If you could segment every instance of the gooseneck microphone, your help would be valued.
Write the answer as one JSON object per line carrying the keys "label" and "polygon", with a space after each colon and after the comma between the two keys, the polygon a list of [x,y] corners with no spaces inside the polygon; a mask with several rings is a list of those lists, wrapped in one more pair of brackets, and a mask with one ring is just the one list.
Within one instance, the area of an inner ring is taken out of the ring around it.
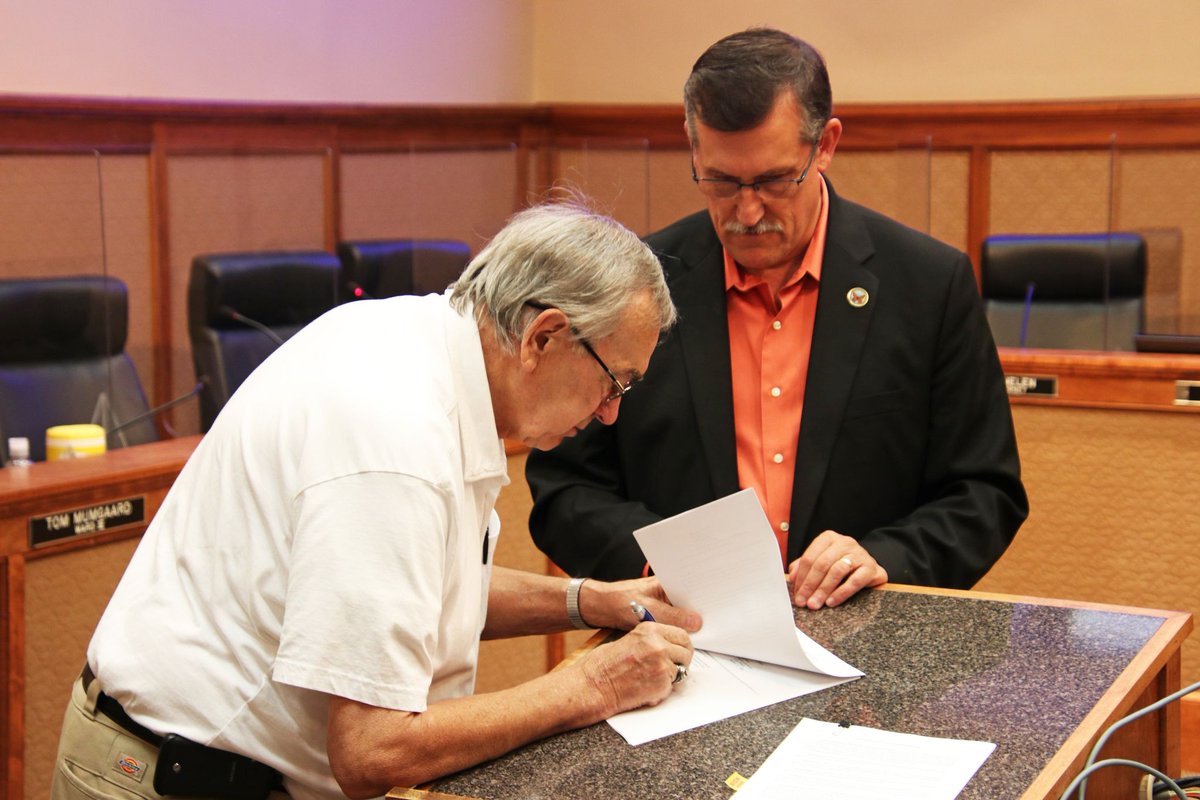
{"label": "gooseneck microphone", "polygon": [[1035,282],[1029,282],[1026,287],[1026,292],[1022,314],[1019,341],[1019,346],[1024,348],[1026,344],[1028,325],[1031,312],[1032,301],[1035,289]]}
{"label": "gooseneck microphone", "polygon": [[133,425],[155,416],[199,394],[208,384],[208,376],[200,376],[194,387],[186,393],[137,415],[130,419],[107,429],[106,434],[111,435],[119,432]]}
{"label": "gooseneck microphone", "polygon": [[262,323],[246,316],[226,305],[221,305],[218,310],[218,313],[240,323],[259,331],[269,338],[278,345],[282,345],[285,341],[270,328]]}

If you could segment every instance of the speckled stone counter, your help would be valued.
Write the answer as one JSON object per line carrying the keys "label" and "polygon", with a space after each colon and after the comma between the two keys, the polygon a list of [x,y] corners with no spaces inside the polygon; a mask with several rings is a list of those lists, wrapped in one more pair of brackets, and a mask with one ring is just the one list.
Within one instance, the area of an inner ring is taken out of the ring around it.
{"label": "speckled stone counter", "polygon": [[[1020,797],[1128,666],[1153,675],[1171,657],[1192,625],[1187,615],[1173,617],[1171,636],[1159,632],[1169,617],[1093,609],[899,591],[866,591],[841,608],[817,612],[797,611],[797,626],[867,675],[862,679],[633,748],[605,724],[553,737],[494,761],[439,781],[433,788],[437,793],[493,800],[572,800],[576,798],[674,798],[727,800],[732,794],[723,781],[734,771],[750,776],[802,717],[864,725],[892,731],[996,742],[997,748],[960,796],[991,800]],[[1114,719],[1134,708],[1132,696],[1114,711]]]}

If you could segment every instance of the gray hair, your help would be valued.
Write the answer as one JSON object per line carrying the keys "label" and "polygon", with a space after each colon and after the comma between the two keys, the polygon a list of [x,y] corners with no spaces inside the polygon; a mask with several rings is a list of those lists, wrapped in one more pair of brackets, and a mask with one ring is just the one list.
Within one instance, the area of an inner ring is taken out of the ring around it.
{"label": "gray hair", "polygon": [[665,331],[675,323],[676,312],[667,288],[660,263],[646,244],[617,221],[592,211],[577,202],[558,202],[534,206],[514,215],[449,288],[451,306],[463,313],[471,304],[479,321],[491,321],[498,343],[510,352],[538,307],[555,307],[565,314],[579,337],[601,340],[614,332],[632,297],[647,290],[658,313],[660,331]]}
{"label": "gray hair", "polygon": [[708,48],[695,63],[684,88],[685,117],[690,141],[695,145],[697,118],[708,127],[727,132],[748,130],[760,124],[772,110],[781,92],[790,90],[803,113],[806,129],[801,134],[806,142],[817,142],[832,114],[832,94],[826,65],[820,53],[809,44],[783,31],[767,28],[753,28],[723,38]]}

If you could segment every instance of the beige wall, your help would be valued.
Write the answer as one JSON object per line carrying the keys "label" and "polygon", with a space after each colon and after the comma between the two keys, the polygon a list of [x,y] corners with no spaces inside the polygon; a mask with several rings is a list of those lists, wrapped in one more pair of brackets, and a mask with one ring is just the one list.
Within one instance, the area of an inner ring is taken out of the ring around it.
{"label": "beige wall", "polygon": [[1200,4],[1193,0],[1016,0],[1004,4],[986,0],[852,0],[822,4],[792,0],[603,0],[206,0],[200,3],[135,0],[83,3],[73,0],[6,0],[0,4],[0,93],[258,101],[417,104],[565,103],[675,103],[690,64],[706,46],[725,34],[761,23],[783,27],[814,42],[830,61],[836,98],[843,102],[928,101],[1145,97],[1200,94],[1200,53],[1190,33],[1200,28]]}
{"label": "beige wall", "polygon": [[530,102],[532,13],[529,0],[205,0],[201,2],[150,0],[107,0],[101,4],[69,0],[5,0],[0,3],[0,92],[12,93],[249,101],[413,104]]}
{"label": "beige wall", "polygon": [[1200,52],[1191,33],[1200,27],[1200,4],[1192,0],[1164,0],[1148,3],[1131,0],[1015,0],[1001,4],[990,0],[853,0],[819,3],[790,0],[745,0],[736,4],[711,0],[608,0],[598,3],[535,0],[535,98],[545,102],[679,102],[681,86],[696,57],[713,41],[737,30],[761,24],[784,28],[814,43],[828,60],[836,99],[843,102],[942,101],[1192,95],[1200,92]]}

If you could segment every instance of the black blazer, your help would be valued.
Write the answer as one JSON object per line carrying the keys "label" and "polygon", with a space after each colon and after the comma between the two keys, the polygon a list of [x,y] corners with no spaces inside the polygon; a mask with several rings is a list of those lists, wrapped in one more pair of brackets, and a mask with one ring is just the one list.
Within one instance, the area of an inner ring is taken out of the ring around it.
{"label": "black blazer", "polygon": [[[963,253],[838,196],[830,188],[829,220],[797,454],[788,543],[789,562],[826,528],[857,538],[887,571],[890,581],[966,589],[982,577],[1005,550],[1028,511],[1002,372],[969,261]],[[644,382],[622,400],[618,419],[612,427],[595,423],[553,451],[530,454],[526,473],[535,501],[529,526],[536,544],[569,574],[615,580],[640,575],[646,561],[631,533],[639,527],[738,491],[722,248],[706,211],[682,219],[646,240],[661,259],[680,320],[653,355]],[[857,309],[846,298],[852,288],[866,289],[869,301]]]}

